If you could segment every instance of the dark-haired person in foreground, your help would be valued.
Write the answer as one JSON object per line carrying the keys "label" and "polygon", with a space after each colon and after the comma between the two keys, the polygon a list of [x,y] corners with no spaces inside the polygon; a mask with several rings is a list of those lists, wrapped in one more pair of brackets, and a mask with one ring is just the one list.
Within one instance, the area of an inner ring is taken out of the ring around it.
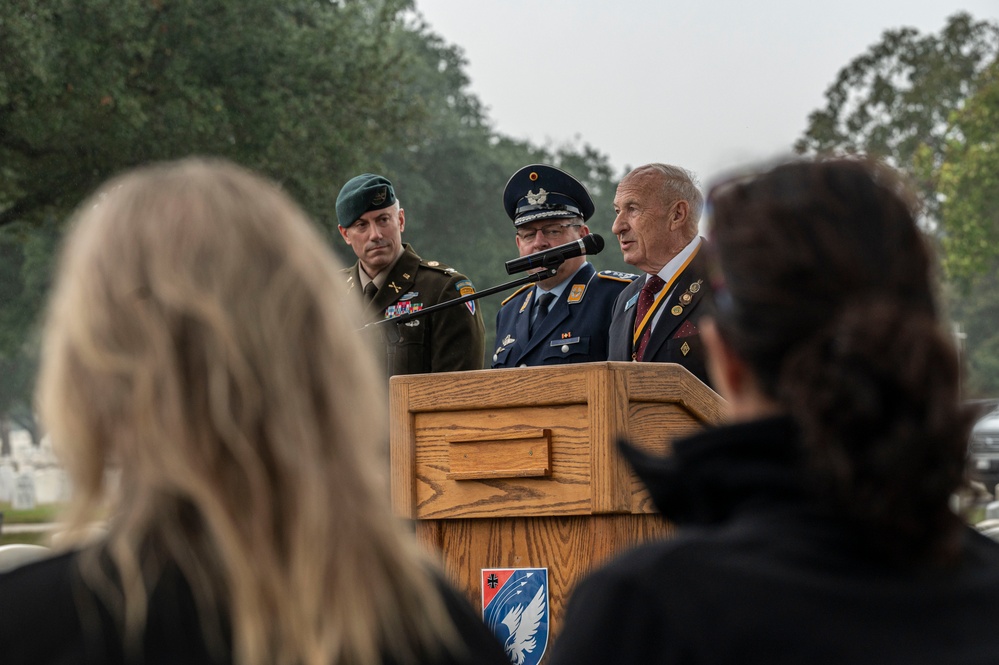
{"label": "dark-haired person in foreground", "polygon": [[930,255],[901,184],[887,168],[859,161],[809,161],[784,164],[758,176],[721,184],[710,191],[711,239],[718,260],[716,317],[702,327],[713,382],[731,406],[732,424],[675,443],[670,458],[652,458],[626,445],[622,448],[663,514],[679,527],[674,538],[636,549],[584,579],[573,592],[551,662],[555,665],[684,663],[798,665],[802,663],[982,665],[999,662],[999,545],[970,529],[950,507],[951,496],[962,487],[969,414],[960,404],[958,359],[935,303]]}
{"label": "dark-haired person in foreground", "polygon": [[[492,368],[578,363],[608,360],[610,314],[616,297],[636,276],[615,271],[598,271],[581,255],[566,260],[559,266],[556,274],[540,282],[523,286],[504,300],[497,315],[495,345],[491,360]],[[521,168],[509,179],[504,191],[504,206],[515,227],[515,239],[520,257],[527,256],[582,239],[591,234],[587,222],[594,213],[594,205],[585,187],[569,173],[548,165],[532,164]]]}
{"label": "dark-haired person in foreground", "polygon": [[504,665],[506,656],[472,609],[451,589],[389,508],[380,452],[387,437],[382,372],[356,332],[362,309],[348,298],[329,248],[299,208],[272,183],[226,162],[190,160],[136,170],[108,182],[80,208],[63,254],[44,335],[39,400],[43,419],[64,459],[74,491],[69,527],[83,528],[95,517],[108,518],[107,535],[52,558],[0,575],[0,662],[4,665],[155,663],[272,665],[398,664]]}

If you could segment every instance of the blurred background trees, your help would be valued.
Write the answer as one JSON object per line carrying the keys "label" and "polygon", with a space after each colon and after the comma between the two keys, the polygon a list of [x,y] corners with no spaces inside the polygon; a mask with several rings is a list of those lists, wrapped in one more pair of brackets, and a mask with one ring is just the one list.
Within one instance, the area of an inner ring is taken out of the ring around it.
{"label": "blurred background trees", "polygon": [[826,93],[827,106],[812,113],[804,134],[795,149],[804,154],[863,153],[883,158],[908,174],[922,200],[924,229],[941,250],[942,295],[964,347],[968,397],[999,396],[999,212],[999,25],[960,13],[950,17],[939,34],[922,35],[909,27],[885,32],[881,40],[844,67]]}
{"label": "blurred background trees", "polygon": [[[196,154],[226,157],[278,180],[326,231],[331,245],[345,263],[355,260],[336,232],[335,198],[343,181],[360,172],[379,171],[392,179],[407,213],[406,239],[425,257],[456,266],[481,288],[508,281],[502,263],[516,255],[512,225],[500,205],[504,186],[511,173],[531,161],[559,165],[583,180],[598,208],[590,229],[609,237],[614,189],[618,179],[606,155],[580,138],[565,145],[535,145],[497,133],[479,99],[470,92],[462,51],[432,32],[408,0],[31,0],[0,2],[0,421],[38,433],[31,407],[39,319],[64,221],[84,197],[110,175],[142,163]],[[936,35],[905,28],[886,32],[881,41],[846,65],[827,91],[827,105],[813,113],[797,148],[802,153],[867,152],[887,158],[912,176],[923,196],[927,228],[945,252],[946,302],[967,333],[970,391],[999,396],[999,268],[996,264],[999,85],[997,26],[959,13]],[[597,267],[629,270],[613,247],[593,259]],[[482,302],[491,354],[493,321],[502,296]]]}
{"label": "blurred background trees", "polygon": [[[335,199],[341,184],[361,171],[382,172],[394,181],[407,214],[407,238],[424,257],[455,265],[481,288],[508,280],[502,262],[516,256],[512,225],[500,205],[503,186],[515,170],[532,161],[560,164],[580,177],[597,196],[601,211],[594,230],[609,233],[614,180],[606,155],[581,142],[550,148],[514,140],[494,132],[478,99],[469,92],[462,52],[430,31],[409,0],[130,0],[8,0],[0,4],[0,417],[36,433],[30,402],[37,359],[37,326],[62,226],[74,207],[103,180],[135,165],[194,154],[223,156],[277,179],[327,232],[332,246],[346,263],[355,259],[336,234]],[[502,298],[482,302],[489,330]],[[618,255],[607,251],[599,266],[625,268]]]}

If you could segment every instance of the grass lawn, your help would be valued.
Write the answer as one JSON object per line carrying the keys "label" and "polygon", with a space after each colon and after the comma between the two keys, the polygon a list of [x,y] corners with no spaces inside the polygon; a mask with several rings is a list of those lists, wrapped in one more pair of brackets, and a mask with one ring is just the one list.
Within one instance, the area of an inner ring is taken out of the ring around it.
{"label": "grass lawn", "polygon": [[0,545],[15,544],[28,544],[49,546],[49,533],[33,533],[4,533],[0,534]]}
{"label": "grass lawn", "polygon": [[3,514],[3,524],[10,524],[46,523],[55,521],[64,507],[60,504],[51,504],[36,506],[36,508],[29,510],[14,510],[9,502],[0,502],[0,510]]}

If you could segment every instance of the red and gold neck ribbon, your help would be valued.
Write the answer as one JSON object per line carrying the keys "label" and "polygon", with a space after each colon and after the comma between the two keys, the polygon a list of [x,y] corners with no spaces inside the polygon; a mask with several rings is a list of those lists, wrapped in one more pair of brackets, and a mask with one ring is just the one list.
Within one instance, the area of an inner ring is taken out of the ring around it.
{"label": "red and gold neck ribbon", "polygon": [[684,271],[697,254],[701,246],[700,242],[695,249],[674,274],[672,278],[666,283],[640,323],[635,329],[633,336],[633,349],[638,342],[645,330],[651,323],[655,314],[665,297],[669,294],[674,283],[677,279]]}

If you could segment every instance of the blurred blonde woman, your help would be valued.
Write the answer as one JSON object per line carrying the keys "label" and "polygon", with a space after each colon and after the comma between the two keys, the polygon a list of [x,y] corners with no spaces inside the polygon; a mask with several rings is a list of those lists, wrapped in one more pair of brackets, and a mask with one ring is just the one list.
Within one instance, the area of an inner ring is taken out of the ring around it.
{"label": "blurred blonde woman", "polygon": [[99,541],[0,577],[0,663],[124,662],[329,664],[334,663],[505,663],[504,654],[469,607],[451,591],[389,510],[382,458],[386,440],[381,374],[355,333],[360,316],[342,290],[336,264],[323,240],[297,206],[273,184],[226,162],[190,160],[135,170],[109,182],[80,208],[65,246],[45,328],[39,395],[40,411],[73,481],[74,501],[68,524],[82,530],[97,517],[109,514],[108,533]]}

